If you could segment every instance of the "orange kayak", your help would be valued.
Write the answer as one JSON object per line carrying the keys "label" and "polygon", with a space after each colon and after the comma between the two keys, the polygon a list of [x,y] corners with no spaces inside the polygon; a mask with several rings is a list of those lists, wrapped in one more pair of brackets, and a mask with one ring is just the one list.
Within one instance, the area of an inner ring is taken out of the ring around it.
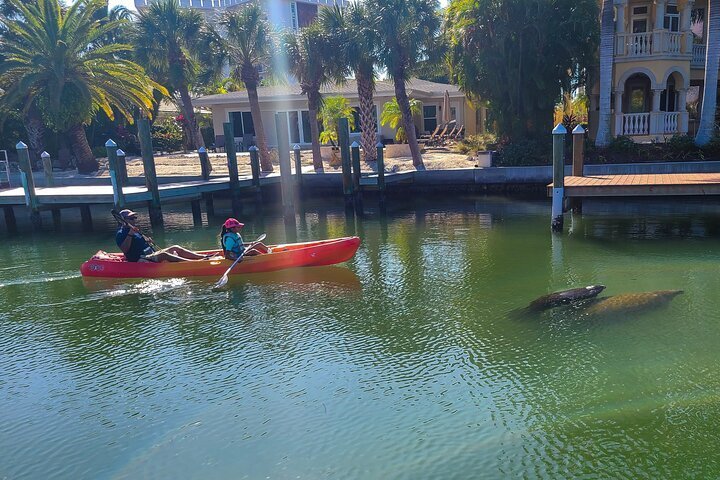
{"label": "orange kayak", "polygon": [[[231,272],[232,275],[275,271],[292,268],[330,265],[344,262],[353,257],[359,246],[361,240],[357,237],[346,237],[319,241],[269,246],[270,253],[245,257]],[[221,276],[232,265],[232,261],[217,257],[197,261],[152,263],[148,262],[126,262],[123,254],[99,251],[90,259],[81,265],[81,274],[86,277],[125,278],[150,278],[204,276]],[[213,250],[198,253],[210,254],[219,252]]]}

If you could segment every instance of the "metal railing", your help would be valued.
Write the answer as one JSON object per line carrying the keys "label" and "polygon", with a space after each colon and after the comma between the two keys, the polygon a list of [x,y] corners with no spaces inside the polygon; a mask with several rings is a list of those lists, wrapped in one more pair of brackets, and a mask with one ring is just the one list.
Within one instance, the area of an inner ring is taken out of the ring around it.
{"label": "metal railing", "polygon": [[693,44],[692,49],[691,66],[702,66],[705,64],[706,54],[706,44]]}
{"label": "metal railing", "polygon": [[645,113],[623,114],[622,135],[648,135],[650,130],[650,112]]}

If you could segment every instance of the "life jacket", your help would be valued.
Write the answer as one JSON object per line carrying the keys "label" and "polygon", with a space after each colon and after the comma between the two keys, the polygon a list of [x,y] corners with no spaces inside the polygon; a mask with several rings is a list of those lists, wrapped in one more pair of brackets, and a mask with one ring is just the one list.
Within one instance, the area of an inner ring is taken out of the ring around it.
{"label": "life jacket", "polygon": [[[223,255],[228,258],[228,253],[231,252],[231,256],[237,258],[238,255],[242,254],[245,248],[242,242],[241,238],[238,234],[231,232],[226,232],[221,238],[221,247],[223,251]],[[227,250],[226,245],[226,239],[231,240],[233,244],[237,246],[238,250]]]}

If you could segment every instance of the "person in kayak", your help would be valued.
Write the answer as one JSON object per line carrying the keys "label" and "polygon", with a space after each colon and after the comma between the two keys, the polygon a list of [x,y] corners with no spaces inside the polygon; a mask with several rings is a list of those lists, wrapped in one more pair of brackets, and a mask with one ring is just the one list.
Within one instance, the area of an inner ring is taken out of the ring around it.
{"label": "person in kayak", "polygon": [[[246,250],[240,232],[245,225],[234,218],[228,218],[223,224],[220,237],[221,248],[226,259],[235,260]],[[268,253],[270,249],[262,243],[257,243],[252,249],[244,254],[249,256]]]}
{"label": "person in kayak", "polygon": [[206,255],[202,255],[176,245],[156,251],[143,236],[136,225],[138,214],[132,210],[124,209],[118,213],[126,223],[121,223],[116,235],[116,243],[125,255],[126,260],[130,262],[176,262],[200,260],[205,259]]}

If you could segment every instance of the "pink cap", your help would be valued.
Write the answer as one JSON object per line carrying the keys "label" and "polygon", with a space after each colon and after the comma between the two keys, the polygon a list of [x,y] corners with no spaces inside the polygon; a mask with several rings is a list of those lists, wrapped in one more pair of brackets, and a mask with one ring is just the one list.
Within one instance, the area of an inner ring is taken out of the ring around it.
{"label": "pink cap", "polygon": [[228,218],[224,223],[224,228],[229,229],[237,227],[242,227],[245,225],[237,220],[238,219],[232,218]]}

